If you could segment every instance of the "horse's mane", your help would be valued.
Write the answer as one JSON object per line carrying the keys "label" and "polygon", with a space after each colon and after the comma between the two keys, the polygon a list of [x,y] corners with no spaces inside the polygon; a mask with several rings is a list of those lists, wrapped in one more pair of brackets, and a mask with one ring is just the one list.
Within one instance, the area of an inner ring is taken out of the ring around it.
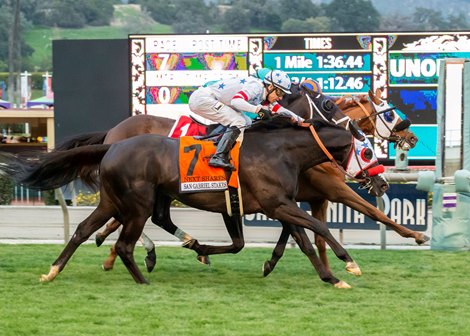
{"label": "horse's mane", "polygon": [[344,111],[345,110],[352,108],[354,108],[358,106],[357,101],[364,104],[369,102],[368,96],[366,95],[356,95],[352,96],[344,96],[337,104],[340,109]]}
{"label": "horse's mane", "polygon": [[[271,120],[266,120],[253,123],[246,131],[253,132],[270,132],[274,130],[284,129],[291,128],[301,129],[305,129],[305,126],[301,126],[293,123],[289,117],[279,115],[275,115]],[[313,118],[313,119],[304,120],[304,124],[309,124],[313,125],[315,129],[319,129],[323,127],[327,127],[339,129],[344,130],[344,127],[343,127],[331,122],[329,122],[321,118]]]}
{"label": "horse's mane", "polygon": [[272,119],[268,120],[264,120],[255,122],[248,128],[247,127],[247,131],[263,132],[292,127],[293,127],[297,126],[292,122],[290,118],[285,116],[279,115],[275,115]]}

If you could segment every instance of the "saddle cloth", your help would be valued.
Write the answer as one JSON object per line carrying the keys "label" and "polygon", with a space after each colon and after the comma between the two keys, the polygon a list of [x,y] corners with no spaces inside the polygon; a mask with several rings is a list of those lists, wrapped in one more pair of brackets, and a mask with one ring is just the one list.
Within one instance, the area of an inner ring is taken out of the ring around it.
{"label": "saddle cloth", "polygon": [[232,163],[237,170],[232,172],[228,180],[224,169],[210,166],[208,164],[211,155],[215,153],[216,148],[213,142],[197,140],[190,136],[184,136],[180,138],[179,159],[180,193],[188,193],[226,190],[230,186],[238,189],[238,177],[239,155],[240,144],[237,142],[231,151]]}
{"label": "saddle cloth", "polygon": [[202,136],[206,135],[207,131],[207,126],[199,124],[190,117],[185,115],[181,115],[175,123],[169,133],[168,136],[172,138],[179,138],[183,136]]}

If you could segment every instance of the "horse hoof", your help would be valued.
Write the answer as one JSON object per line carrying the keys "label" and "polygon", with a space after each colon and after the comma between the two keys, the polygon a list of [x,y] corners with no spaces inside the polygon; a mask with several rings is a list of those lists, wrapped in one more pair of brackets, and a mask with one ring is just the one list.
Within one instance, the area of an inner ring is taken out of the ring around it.
{"label": "horse hoof", "polygon": [[415,242],[419,245],[423,244],[428,241],[431,240],[429,239],[431,238],[426,235],[422,234],[421,237],[416,239]]}
{"label": "horse hoof", "polygon": [[97,247],[100,247],[104,241],[105,240],[102,236],[101,238],[101,235],[97,234],[95,237],[95,243]]}
{"label": "horse hoof", "polygon": [[47,275],[43,274],[41,276],[39,280],[41,281],[39,282],[49,282],[55,279],[55,277],[59,274],[59,270],[58,266],[51,266],[50,271]]}
{"label": "horse hoof", "polygon": [[263,274],[264,277],[268,276],[272,271],[274,269],[272,269],[270,264],[269,261],[265,261],[262,268]]}
{"label": "horse hoof", "polygon": [[107,264],[108,263],[103,263],[102,265],[102,269],[105,271],[109,271],[113,269],[113,265]]}
{"label": "horse hoof", "polygon": [[150,250],[144,261],[148,272],[152,272],[156,264],[156,261],[157,257],[155,251],[155,249]]}
{"label": "horse hoof", "polygon": [[335,289],[336,288],[343,289],[351,289],[352,287],[350,285],[343,281],[339,281],[338,283],[334,284]]}
{"label": "horse hoof", "polygon": [[48,279],[50,278],[45,274],[42,274],[39,279],[40,282],[49,282],[52,281]]}
{"label": "horse hoof", "polygon": [[197,258],[198,261],[202,264],[210,266],[210,261],[209,256],[202,255],[198,255]]}
{"label": "horse hoof", "polygon": [[346,270],[347,272],[356,276],[358,276],[362,275],[362,273],[358,265],[354,262],[348,262],[346,265]]}
{"label": "horse hoof", "polygon": [[182,247],[190,249],[192,249],[197,240],[195,239],[192,239],[185,241],[182,243]]}

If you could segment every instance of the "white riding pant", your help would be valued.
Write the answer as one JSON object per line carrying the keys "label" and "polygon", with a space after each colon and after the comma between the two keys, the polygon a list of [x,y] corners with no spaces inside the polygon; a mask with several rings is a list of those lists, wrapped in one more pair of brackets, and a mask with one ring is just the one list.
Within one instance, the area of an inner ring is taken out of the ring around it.
{"label": "white riding pant", "polygon": [[242,113],[235,110],[229,106],[224,104],[217,100],[213,92],[208,88],[200,87],[189,97],[189,107],[191,111],[203,117],[228,127],[235,126],[239,128],[243,133],[244,127],[251,125],[251,119]]}

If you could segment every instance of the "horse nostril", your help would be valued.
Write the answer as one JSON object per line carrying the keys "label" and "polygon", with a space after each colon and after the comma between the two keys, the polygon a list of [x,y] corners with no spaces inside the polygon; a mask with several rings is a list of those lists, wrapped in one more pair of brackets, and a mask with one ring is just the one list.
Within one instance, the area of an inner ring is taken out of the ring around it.
{"label": "horse nostril", "polygon": [[390,188],[389,187],[388,183],[385,183],[381,185],[381,191],[385,192],[386,191]]}

